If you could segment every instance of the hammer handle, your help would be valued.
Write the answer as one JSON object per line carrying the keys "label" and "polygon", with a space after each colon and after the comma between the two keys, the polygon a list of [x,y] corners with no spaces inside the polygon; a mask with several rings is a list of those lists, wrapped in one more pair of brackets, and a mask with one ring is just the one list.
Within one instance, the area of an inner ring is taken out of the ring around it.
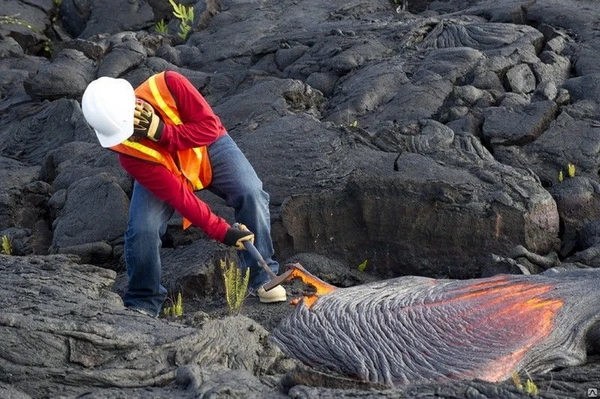
{"label": "hammer handle", "polygon": [[273,272],[259,252],[254,245],[249,239],[243,242],[245,248],[267,273],[272,279],[278,276]]}

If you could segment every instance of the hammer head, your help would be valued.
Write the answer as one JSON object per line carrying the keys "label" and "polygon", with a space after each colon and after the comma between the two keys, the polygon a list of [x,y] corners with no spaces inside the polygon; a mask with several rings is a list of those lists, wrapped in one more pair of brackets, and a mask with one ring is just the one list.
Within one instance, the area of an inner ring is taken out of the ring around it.
{"label": "hammer head", "polygon": [[281,284],[287,281],[290,277],[293,271],[293,269],[288,268],[288,270],[280,275],[271,279],[268,283],[267,283],[262,287],[267,291],[268,291]]}

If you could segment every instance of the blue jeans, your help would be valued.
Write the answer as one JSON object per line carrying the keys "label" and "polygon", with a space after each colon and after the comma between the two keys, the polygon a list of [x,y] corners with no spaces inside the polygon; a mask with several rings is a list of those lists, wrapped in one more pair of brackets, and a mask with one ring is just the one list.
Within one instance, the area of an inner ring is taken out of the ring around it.
{"label": "blue jeans", "polygon": [[[154,315],[158,315],[168,292],[161,284],[161,262],[160,258],[161,238],[166,231],[168,222],[175,210],[167,203],[160,200],[136,181],[134,185],[130,206],[128,226],[125,235],[125,259],[129,281],[128,289],[123,298],[125,306],[145,310]],[[245,224],[255,235],[255,245],[273,272],[278,273],[279,265],[273,258],[274,252],[270,228],[269,195],[263,189],[261,181],[247,159],[230,136],[226,134],[210,145],[208,151],[213,171],[212,181],[207,189],[224,199],[227,205],[235,209],[235,221]],[[249,290],[255,290],[270,280],[269,276],[247,251],[238,252],[242,269],[250,268]]]}

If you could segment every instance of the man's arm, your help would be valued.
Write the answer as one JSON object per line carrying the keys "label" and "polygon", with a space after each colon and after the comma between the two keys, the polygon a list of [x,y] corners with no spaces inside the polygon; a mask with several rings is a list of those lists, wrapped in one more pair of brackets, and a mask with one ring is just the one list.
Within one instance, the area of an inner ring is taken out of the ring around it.
{"label": "man's arm", "polygon": [[167,85],[176,100],[180,116],[183,123],[182,125],[169,125],[165,124],[159,142],[160,145],[164,147],[170,152],[212,144],[215,140],[226,132],[219,118],[213,111],[209,104],[187,78],[180,74],[169,70],[166,74],[166,79]]}
{"label": "man's arm", "polygon": [[164,166],[144,161],[124,155],[119,155],[120,160],[123,167],[130,175],[158,198],[170,204],[173,208],[194,225],[202,229],[209,237],[217,240],[223,242],[227,230],[230,226],[225,220],[215,215],[207,204],[199,199],[190,188],[179,179],[170,173]]}

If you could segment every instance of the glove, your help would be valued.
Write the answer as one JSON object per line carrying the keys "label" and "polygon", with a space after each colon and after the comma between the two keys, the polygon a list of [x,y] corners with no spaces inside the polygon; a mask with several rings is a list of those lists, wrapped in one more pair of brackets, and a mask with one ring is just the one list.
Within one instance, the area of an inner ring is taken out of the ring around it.
{"label": "glove", "polygon": [[239,224],[235,223],[234,227],[230,227],[226,232],[223,243],[229,246],[232,246],[239,250],[245,250],[244,242],[249,241],[254,242],[254,234],[250,231],[243,224]]}
{"label": "glove", "polygon": [[154,111],[151,105],[146,102],[139,102],[135,104],[134,117],[134,135],[140,137],[145,137],[153,141],[157,142],[161,137],[164,125],[160,118]]}

